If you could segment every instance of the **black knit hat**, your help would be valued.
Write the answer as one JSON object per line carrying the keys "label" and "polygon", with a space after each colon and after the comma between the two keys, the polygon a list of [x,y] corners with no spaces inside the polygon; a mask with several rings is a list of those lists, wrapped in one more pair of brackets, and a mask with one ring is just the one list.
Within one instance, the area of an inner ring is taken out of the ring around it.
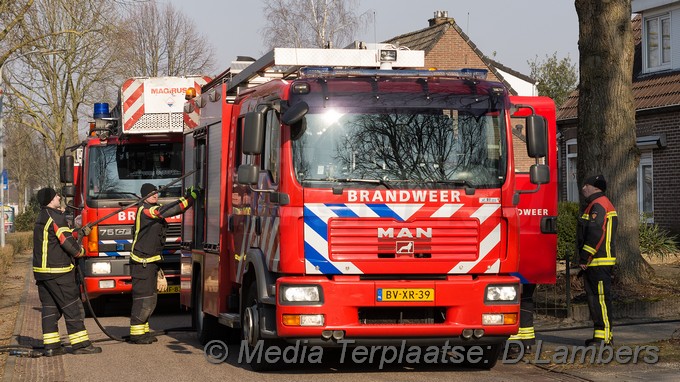
{"label": "black knit hat", "polygon": [[141,195],[143,198],[147,196],[152,192],[157,190],[157,188],[155,185],[148,183],[146,183],[142,185],[141,190]]}
{"label": "black knit hat", "polygon": [[53,200],[57,193],[54,189],[50,187],[46,187],[39,190],[37,194],[37,199],[39,203],[43,207],[47,205]]}
{"label": "black knit hat", "polygon": [[607,184],[605,179],[603,175],[599,175],[591,176],[585,180],[584,185],[591,185],[599,189],[603,192],[605,192],[607,187]]}

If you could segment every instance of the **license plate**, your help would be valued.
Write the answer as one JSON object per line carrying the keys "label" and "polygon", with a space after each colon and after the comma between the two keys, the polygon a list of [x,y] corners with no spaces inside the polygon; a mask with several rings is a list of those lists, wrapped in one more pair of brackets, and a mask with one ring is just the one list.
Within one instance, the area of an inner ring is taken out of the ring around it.
{"label": "license plate", "polygon": [[159,292],[159,294],[169,294],[180,293],[180,285],[172,285],[168,286],[167,290],[163,291],[164,292]]}
{"label": "license plate", "polygon": [[377,302],[388,302],[419,301],[434,301],[434,289],[430,288],[379,288],[377,291]]}

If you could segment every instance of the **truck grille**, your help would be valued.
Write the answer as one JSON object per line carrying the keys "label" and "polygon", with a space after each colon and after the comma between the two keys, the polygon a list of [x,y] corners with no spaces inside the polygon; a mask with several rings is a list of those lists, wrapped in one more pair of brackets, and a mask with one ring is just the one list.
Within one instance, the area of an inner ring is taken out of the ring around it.
{"label": "truck grille", "polygon": [[464,220],[439,220],[404,222],[390,221],[382,219],[334,219],[329,222],[329,247],[331,261],[355,261],[407,257],[438,260],[472,261],[477,259],[479,251],[479,225],[477,221],[472,219]]}
{"label": "truck grille", "polygon": [[391,325],[395,324],[404,325],[429,324],[441,324],[445,322],[446,316],[446,312],[444,308],[430,307],[432,308],[414,307],[400,307],[378,308],[359,308],[358,313],[359,323],[366,325]]}

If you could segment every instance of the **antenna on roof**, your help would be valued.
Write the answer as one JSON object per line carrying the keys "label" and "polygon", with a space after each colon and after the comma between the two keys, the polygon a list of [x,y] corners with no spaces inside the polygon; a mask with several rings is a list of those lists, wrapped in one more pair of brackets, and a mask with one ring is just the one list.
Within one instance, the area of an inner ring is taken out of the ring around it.
{"label": "antenna on roof", "polygon": [[466,36],[467,34],[469,38],[469,12],[467,12],[467,19],[466,32]]}

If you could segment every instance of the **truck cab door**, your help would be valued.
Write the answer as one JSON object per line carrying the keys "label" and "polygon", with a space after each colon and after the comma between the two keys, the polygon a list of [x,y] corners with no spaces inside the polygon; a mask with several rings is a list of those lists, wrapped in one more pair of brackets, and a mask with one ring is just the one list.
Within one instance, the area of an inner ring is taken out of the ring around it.
{"label": "truck cab door", "polygon": [[[550,181],[546,184],[542,184],[537,192],[520,194],[517,207],[520,220],[520,256],[518,277],[525,283],[544,284],[551,284],[555,282],[556,272],[557,234],[556,235],[558,178],[555,109],[554,102],[548,97],[520,97],[510,97],[513,104],[531,105],[534,109],[535,113],[544,117],[546,121],[548,145],[548,156],[540,159],[539,163],[546,164],[550,171]],[[515,190],[528,191],[536,189],[536,185],[530,182],[529,170],[530,166],[536,163],[535,159],[528,157],[526,146],[526,117],[531,110],[523,109],[511,117],[516,183]]]}

